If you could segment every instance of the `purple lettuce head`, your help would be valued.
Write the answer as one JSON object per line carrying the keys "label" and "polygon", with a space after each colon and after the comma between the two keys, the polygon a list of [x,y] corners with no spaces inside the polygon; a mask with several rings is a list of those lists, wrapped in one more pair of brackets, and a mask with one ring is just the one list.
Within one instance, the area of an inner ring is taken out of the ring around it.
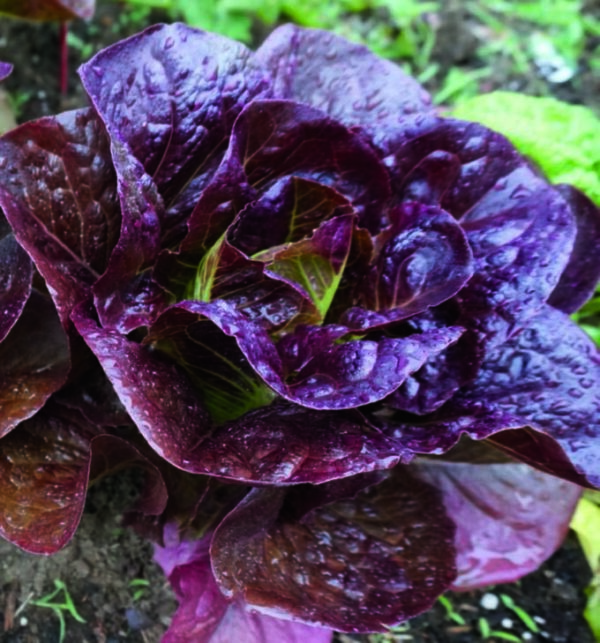
{"label": "purple lettuce head", "polygon": [[[46,332],[55,346],[47,366],[32,343],[30,362],[1,368],[24,381],[50,380],[24,411],[4,414],[7,435],[0,443],[0,477],[26,476],[65,440],[70,449],[55,456],[70,470],[52,508],[51,529],[34,532],[45,478],[29,485],[38,495],[23,514],[18,533],[5,529],[0,512],[0,533],[29,550],[49,552],[64,544],[76,526],[88,480],[126,462],[145,468],[150,484],[134,523],[163,542],[157,554],[182,603],[167,640],[232,640],[243,627],[249,642],[328,640],[328,630],[375,631],[421,613],[445,590],[516,579],[549,556],[563,537],[581,486],[600,487],[600,362],[596,348],[567,316],[588,297],[600,275],[588,256],[600,240],[598,208],[571,188],[553,188],[504,137],[478,124],[437,117],[421,87],[395,66],[334,35],[287,26],[277,29],[254,54],[239,43],[179,25],[157,26],[101,52],[79,70],[92,106],[24,125],[0,138],[0,203],[5,215],[0,257],[1,349],[20,357],[27,322],[39,307],[52,308]],[[43,279],[47,292],[31,291],[33,268]]]}

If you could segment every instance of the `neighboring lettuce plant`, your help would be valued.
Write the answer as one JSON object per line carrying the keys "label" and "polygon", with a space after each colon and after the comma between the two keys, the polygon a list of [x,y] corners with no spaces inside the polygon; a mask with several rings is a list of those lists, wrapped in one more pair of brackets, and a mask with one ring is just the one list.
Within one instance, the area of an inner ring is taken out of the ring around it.
{"label": "neighboring lettuce plant", "polygon": [[79,521],[88,484],[119,467],[140,466],[147,472],[147,486],[128,522],[159,542],[156,555],[182,601],[165,641],[234,641],[268,642],[329,641],[333,631],[380,631],[428,609],[442,592],[515,579],[534,569],[560,545],[582,487],[600,488],[600,361],[594,344],[568,317],[592,295],[599,278],[600,215],[595,205],[571,186],[552,187],[504,137],[479,124],[437,117],[424,90],[396,66],[332,34],[288,26],[277,29],[255,54],[234,41],[179,25],[157,26],[101,52],[79,70],[92,106],[23,125],[0,138],[0,298],[1,302],[0,534],[30,552],[51,553],[68,543]]}
{"label": "neighboring lettuce plant", "polygon": [[512,141],[520,151],[532,159],[552,182],[572,184],[587,194],[596,204],[600,204],[600,120],[591,109],[578,105],[573,105],[547,97],[536,97],[505,91],[497,91],[472,98],[453,107],[452,112],[455,117],[478,121],[502,133]]}

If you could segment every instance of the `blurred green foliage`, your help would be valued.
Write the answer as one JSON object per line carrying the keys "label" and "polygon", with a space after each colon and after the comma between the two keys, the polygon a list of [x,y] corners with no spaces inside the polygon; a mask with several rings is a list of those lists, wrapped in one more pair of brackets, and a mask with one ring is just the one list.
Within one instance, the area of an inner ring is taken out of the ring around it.
{"label": "blurred green foliage", "polygon": [[251,42],[253,34],[252,28],[258,23],[269,28],[279,22],[292,22],[307,27],[331,30],[355,41],[365,44],[378,54],[388,58],[412,60],[417,70],[421,71],[427,66],[435,40],[435,32],[427,18],[428,14],[438,11],[440,3],[432,0],[349,0],[305,0],[299,3],[294,0],[203,0],[194,2],[189,0],[127,0],[129,4],[165,10],[173,19],[181,18],[190,25],[217,32],[242,41]]}
{"label": "blurred green foliage", "polygon": [[[584,0],[467,0],[461,3],[450,0],[305,0],[299,3],[295,0],[122,0],[137,12],[161,9],[173,20],[182,20],[191,25],[249,43],[258,41],[276,24],[290,21],[306,27],[326,29],[367,46],[377,54],[398,61],[423,84],[433,79],[436,89],[441,86],[435,102],[450,104],[478,93],[482,83],[493,76],[493,66],[502,66],[515,76],[531,74],[539,76],[542,90],[546,83],[565,83],[577,74],[581,60],[585,59],[590,69],[600,69],[600,19]],[[480,69],[464,69],[452,64],[449,69],[432,59],[440,27],[440,11],[455,11],[461,21],[470,23],[470,31],[478,36],[473,57],[480,62]]]}

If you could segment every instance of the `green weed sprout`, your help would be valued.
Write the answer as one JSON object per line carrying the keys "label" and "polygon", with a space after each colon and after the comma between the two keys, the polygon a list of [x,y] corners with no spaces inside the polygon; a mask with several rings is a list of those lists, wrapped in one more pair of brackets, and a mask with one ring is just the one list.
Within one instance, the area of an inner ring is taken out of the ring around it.
{"label": "green weed sprout", "polygon": [[136,602],[142,598],[150,585],[150,582],[145,579],[137,578],[130,581],[129,584],[133,591],[133,595],[132,598],[133,602]]}
{"label": "green weed sprout", "polygon": [[513,612],[524,624],[529,630],[535,633],[539,633],[539,628],[536,623],[526,611],[515,603],[511,597],[505,594],[500,594],[500,598],[505,607]]}
{"label": "green weed sprout", "polygon": [[455,610],[451,602],[446,596],[443,595],[438,598],[438,600],[444,608],[446,612],[447,617],[455,623],[459,625],[465,625],[465,621],[461,615]]}
{"label": "green weed sprout", "polygon": [[[32,600],[30,604],[40,607],[52,609],[56,615],[59,621],[59,643],[63,643],[66,631],[66,625],[64,613],[68,613],[77,621],[81,623],[86,623],[85,619],[78,613],[71,597],[64,582],[54,579],[55,590],[40,599]],[[54,600],[62,591],[64,599],[61,603]]]}
{"label": "green weed sprout", "polygon": [[522,639],[519,637],[513,634],[499,630],[492,629],[488,621],[483,617],[479,619],[478,624],[480,634],[483,640],[486,640],[490,638],[494,638],[512,642],[515,643],[522,643]]}

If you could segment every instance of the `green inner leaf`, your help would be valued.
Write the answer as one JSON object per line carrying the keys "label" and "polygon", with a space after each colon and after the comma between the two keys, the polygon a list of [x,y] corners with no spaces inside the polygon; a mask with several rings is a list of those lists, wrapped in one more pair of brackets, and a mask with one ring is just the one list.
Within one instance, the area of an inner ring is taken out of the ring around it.
{"label": "green inner leaf", "polygon": [[[277,276],[300,287],[313,303],[322,322],[325,318],[340,283],[350,250],[354,221],[352,216],[342,215],[324,223],[316,230],[312,237],[289,245],[273,254],[265,272],[272,276]],[[264,260],[270,255],[262,253]]]}
{"label": "green inner leaf", "polygon": [[223,247],[225,240],[225,233],[218,240],[205,254],[199,264],[196,273],[194,281],[189,284],[186,293],[186,299],[191,299],[204,302],[210,302],[212,290],[217,272],[220,264]]}
{"label": "green inner leaf", "polygon": [[183,341],[168,340],[160,342],[156,347],[170,355],[177,363],[183,367],[196,387],[208,412],[217,425],[237,418],[247,412],[271,403],[277,395],[254,372],[239,352],[234,340],[221,335],[217,340],[209,328],[201,341],[197,333],[193,338],[188,334]]}
{"label": "green inner leaf", "polygon": [[277,274],[285,279],[299,284],[310,297],[318,311],[321,321],[325,318],[341,279],[342,271],[336,272],[326,258],[315,254],[296,254],[292,251],[283,256],[278,257],[269,267],[269,271]]}
{"label": "green inner leaf", "polygon": [[345,210],[350,213],[352,209],[346,198],[329,187],[309,180],[296,177],[292,177],[293,203],[290,215],[289,230],[285,243],[296,242],[310,235],[320,223],[334,216],[336,212],[341,213]]}

